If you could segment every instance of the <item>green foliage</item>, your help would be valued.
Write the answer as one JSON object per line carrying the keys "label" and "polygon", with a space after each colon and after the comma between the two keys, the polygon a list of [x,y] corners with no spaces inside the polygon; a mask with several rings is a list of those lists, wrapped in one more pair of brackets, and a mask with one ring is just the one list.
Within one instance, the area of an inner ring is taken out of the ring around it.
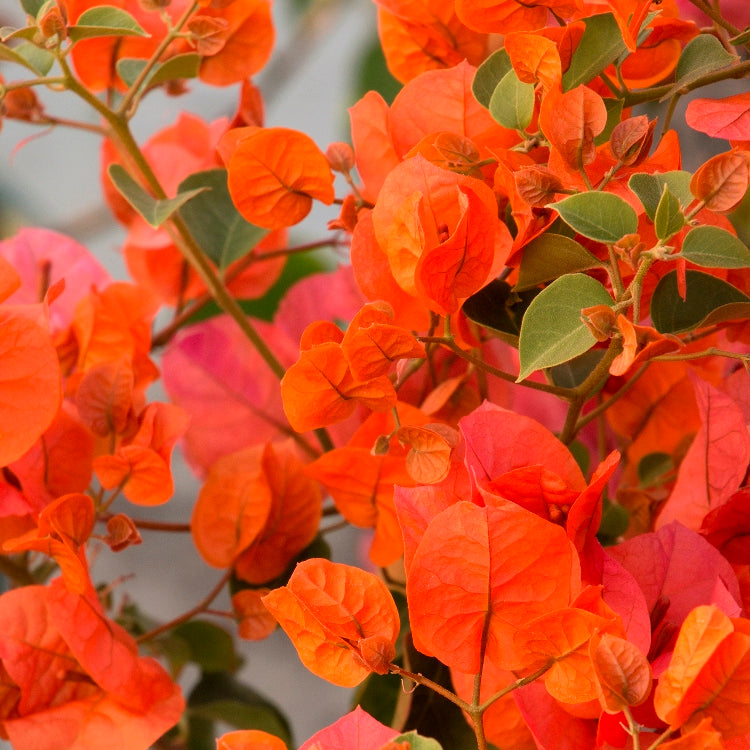
{"label": "green foliage", "polygon": [[582,309],[602,304],[611,306],[614,302],[606,289],[597,280],[583,274],[566,274],[556,280],[535,297],[524,315],[519,340],[520,372],[516,382],[521,381],[534,371],[563,363],[585,352],[596,343],[596,339],[581,318]]}
{"label": "green foliage", "polygon": [[514,70],[510,69],[497,85],[490,99],[489,110],[494,119],[503,126],[512,129],[523,131],[530,123],[533,115],[535,99],[535,90],[533,85],[519,80]]}
{"label": "green foliage", "polygon": [[133,16],[126,11],[113,6],[97,6],[84,11],[78,19],[76,25],[68,27],[68,36],[75,42],[85,39],[100,37],[125,36],[138,36],[143,37],[148,36],[147,32],[143,29]]}
{"label": "green foliage", "polygon": [[627,50],[618,25],[611,12],[590,17],[585,20],[585,30],[573,56],[569,67],[562,77],[563,91],[571,90],[582,84],[587,83],[597,76]]}
{"label": "green foliage", "polygon": [[548,231],[535,238],[525,246],[518,274],[518,279],[514,289],[520,291],[534,287],[563,275],[602,266],[602,262],[575,240],[565,236]]}
{"label": "green foliage", "polygon": [[569,196],[555,203],[549,204],[549,208],[557,210],[564,221],[578,233],[595,241],[606,243],[615,243],[626,235],[636,233],[638,226],[637,215],[631,206],[623,199],[612,193],[590,191]]}

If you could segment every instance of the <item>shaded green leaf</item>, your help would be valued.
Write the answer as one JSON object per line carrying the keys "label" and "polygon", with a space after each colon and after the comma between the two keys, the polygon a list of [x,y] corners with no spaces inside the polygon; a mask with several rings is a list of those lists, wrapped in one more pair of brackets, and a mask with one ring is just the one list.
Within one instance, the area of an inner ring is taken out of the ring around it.
{"label": "shaded green leaf", "polygon": [[191,692],[188,701],[188,716],[215,722],[224,722],[238,729],[255,729],[265,731],[280,737],[288,746],[292,746],[291,733],[287,719],[277,707],[265,697],[232,676],[222,672],[204,674]]}
{"label": "shaded green leaf", "polygon": [[35,17],[47,1],[48,0],[20,0],[21,6],[25,12]]}
{"label": "shaded green leaf", "polygon": [[536,289],[532,289],[521,292],[515,292],[507,282],[494,279],[491,283],[467,299],[464,303],[462,309],[468,318],[479,325],[494,333],[497,337],[513,346],[517,346],[523,316],[530,303],[540,291]]}
{"label": "shaded green leaf", "polygon": [[583,274],[568,274],[556,280],[535,297],[524,315],[519,340],[520,372],[516,382],[521,381],[534,371],[563,363],[587,351],[596,343],[596,339],[581,318],[582,309],[601,304],[614,305],[613,300],[605,288],[596,280]]}
{"label": "shaded green leaf", "polygon": [[684,210],[694,199],[688,187],[692,176],[688,171],[677,170],[664,173],[650,174],[638,173],[631,176],[628,182],[629,187],[641,201],[648,216],[653,222],[665,185],[679,201]]}
{"label": "shaded green leaf", "polygon": [[187,661],[195,663],[205,672],[218,672],[222,671],[233,672],[241,665],[242,661],[235,651],[233,638],[227,631],[212,623],[200,620],[192,620],[174,627],[170,632],[170,637],[179,640],[184,644],[185,652],[188,656]]}
{"label": "shaded green leaf", "polygon": [[618,25],[614,17],[610,12],[589,17],[585,21],[585,31],[572,57],[571,64],[562,79],[563,91],[569,91],[592,80],[627,50]]}
{"label": "shaded green leaf", "polygon": [[671,193],[667,185],[664,185],[662,195],[656,209],[654,221],[654,225],[657,238],[663,242],[666,241],[678,232],[684,227],[686,222],[679,199]]}
{"label": "shaded green leaf", "polygon": [[112,164],[107,171],[114,185],[128,202],[142,217],[149,225],[155,228],[159,227],[176,211],[188,201],[206,189],[202,188],[178,194],[175,198],[160,200],[155,198],[145,191],[127,172],[120,164]]}
{"label": "shaded green leaf", "polygon": [[574,194],[560,201],[548,204],[548,207],[558,211],[563,220],[578,233],[593,240],[606,243],[615,243],[626,235],[636,233],[638,226],[638,220],[635,211],[625,200],[614,194],[596,191]]}
{"label": "shaded green leaf", "polygon": [[658,486],[663,484],[675,467],[670,454],[659,452],[653,452],[642,457],[638,463],[637,470],[639,485],[643,488],[649,488]]}
{"label": "shaded green leaf", "polygon": [[359,706],[370,715],[387,726],[392,726],[399,702],[404,701],[401,677],[394,674],[380,675],[372,673],[360,686],[355,696],[353,704]]}
{"label": "shaded green leaf", "polygon": [[122,58],[117,61],[116,66],[116,70],[119,77],[128,87],[132,86],[147,64],[147,60],[135,58]]}
{"label": "shaded green leaf", "polygon": [[737,56],[729,53],[718,38],[710,34],[700,34],[689,42],[682,51],[675,72],[675,83],[660,101],[664,101],[672,97],[682,89],[705,75],[714,73],[731,65],[739,60]]}
{"label": "shaded green leaf", "polygon": [[600,362],[605,353],[605,349],[591,349],[574,358],[551,368],[549,374],[553,383],[559,387],[574,388],[583,383]]}
{"label": "shaded green leaf", "polygon": [[530,123],[533,115],[535,99],[535,92],[533,84],[521,82],[512,68],[496,86],[489,103],[489,111],[493,118],[500,124],[506,128],[523,131]]}
{"label": "shaded green leaf", "polygon": [[221,269],[248,254],[269,231],[250,224],[240,215],[231,199],[227,185],[227,170],[220,168],[195,173],[186,178],[178,187],[178,195],[185,193],[201,193],[187,204],[180,208],[180,215],[187,225],[196,241],[209,258]]}
{"label": "shaded green leaf", "polygon": [[489,108],[491,98],[498,84],[512,68],[509,56],[505,49],[500,49],[491,54],[479,67],[475,74],[472,85],[472,91],[477,101],[485,107]]}
{"label": "shaded green leaf", "polygon": [[622,535],[626,532],[630,522],[630,514],[628,510],[621,505],[605,499],[603,503],[602,517],[599,528],[597,532],[597,537],[603,546],[609,546],[619,542]]}
{"label": "shaded green leaf", "polygon": [[515,291],[525,290],[567,274],[588,269],[602,265],[601,261],[576,241],[565,236],[549,232],[545,232],[524,246]]}
{"label": "shaded green leaf", "polygon": [[112,6],[103,5],[91,8],[83,12],[79,17],[76,24],[68,28],[68,35],[75,42],[88,38],[118,36],[149,36],[131,14],[119,8]]}
{"label": "shaded green leaf", "polygon": [[660,280],[654,291],[651,302],[651,318],[656,330],[662,333],[680,333],[696,329],[703,326],[750,317],[750,298],[728,283],[709,274],[694,270],[686,270],[686,296],[684,301],[681,297],[678,288],[676,271],[671,271]]}
{"label": "shaded green leaf", "polygon": [[727,268],[739,268],[750,267],[750,250],[743,242],[730,232],[719,227],[707,225],[702,225],[691,229],[684,238],[680,255],[695,264],[704,267]]}

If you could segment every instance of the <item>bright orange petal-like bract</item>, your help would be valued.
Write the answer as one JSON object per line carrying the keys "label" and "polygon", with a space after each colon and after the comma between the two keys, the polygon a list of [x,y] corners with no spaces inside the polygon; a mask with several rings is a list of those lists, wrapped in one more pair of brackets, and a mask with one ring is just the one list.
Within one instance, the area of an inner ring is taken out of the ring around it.
{"label": "bright orange petal-like bract", "polygon": [[393,598],[383,582],[372,574],[359,568],[331,562],[324,559],[313,558],[298,564],[287,585],[270,592],[263,601],[293,642],[303,663],[314,673],[335,684],[350,687],[358,684],[373,671],[384,674],[388,671],[388,663],[395,657],[395,644],[399,629],[399,617]]}
{"label": "bright orange petal-like bract", "polygon": [[237,208],[247,221],[270,230],[291,226],[302,220],[311,210],[313,199],[330,205],[334,199],[333,176],[326,157],[310,137],[298,131],[285,128],[247,128],[250,132],[241,139],[232,153],[228,163],[228,185],[231,197]]}
{"label": "bright orange petal-like bract", "polygon": [[40,325],[28,318],[5,311],[0,311],[0,466],[4,466],[23,455],[50,425],[60,406],[62,385],[58,358],[49,333]]}
{"label": "bright orange petal-like bract", "polygon": [[236,730],[224,734],[217,739],[216,750],[286,750],[287,746],[280,738],[260,730]]}

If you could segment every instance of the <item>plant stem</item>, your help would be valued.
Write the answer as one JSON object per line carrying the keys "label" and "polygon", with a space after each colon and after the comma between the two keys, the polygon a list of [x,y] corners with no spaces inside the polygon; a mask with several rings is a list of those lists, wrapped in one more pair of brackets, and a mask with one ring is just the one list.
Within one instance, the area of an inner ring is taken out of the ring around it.
{"label": "plant stem", "polygon": [[137,643],[141,643],[150,640],[203,612],[207,610],[211,604],[221,592],[233,573],[230,567],[224,574],[217,584],[201,602],[197,605],[181,615],[168,622],[163,624],[144,634],[136,638]]}

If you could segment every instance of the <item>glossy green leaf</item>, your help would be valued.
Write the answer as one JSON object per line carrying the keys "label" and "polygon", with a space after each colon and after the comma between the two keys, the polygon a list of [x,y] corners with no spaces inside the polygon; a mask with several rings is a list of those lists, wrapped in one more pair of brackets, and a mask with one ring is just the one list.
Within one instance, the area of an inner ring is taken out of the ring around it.
{"label": "glossy green leaf", "polygon": [[735,55],[729,53],[717,37],[709,34],[699,34],[686,45],[681,54],[675,72],[675,83],[660,101],[664,101],[672,97],[681,89],[696,81],[704,75],[715,73],[737,62],[739,58]]}
{"label": "glossy green leaf", "polygon": [[251,688],[225,672],[204,673],[189,695],[187,712],[188,716],[216,722],[224,722],[237,729],[256,729],[268,732],[282,738],[288,746],[292,746],[291,733],[288,722],[284,716],[274,704]]}
{"label": "glossy green leaf", "polygon": [[696,329],[703,326],[750,317],[750,298],[728,283],[704,272],[689,269],[686,273],[686,297],[683,302],[678,289],[676,271],[671,271],[660,280],[654,291],[651,302],[651,317],[655,328],[662,333],[680,333]]}
{"label": "glossy green leaf", "polygon": [[576,241],[565,236],[549,232],[545,232],[524,246],[516,284],[513,290],[520,291],[531,288],[569,273],[573,273],[602,265],[601,261]]}
{"label": "glossy green leaf", "polygon": [[654,221],[654,225],[657,238],[663,242],[665,242],[683,228],[686,222],[679,199],[671,193],[667,185],[664,185],[662,195],[656,209]]}
{"label": "glossy green leaf", "polygon": [[112,6],[103,5],[91,8],[83,12],[79,17],[76,24],[68,28],[68,36],[75,42],[89,38],[119,36],[149,36],[132,15],[122,9]]}
{"label": "glossy green leaf", "polygon": [[480,65],[475,74],[472,85],[472,91],[477,101],[489,109],[490,100],[498,84],[512,68],[509,56],[505,49],[500,49],[493,53]]}
{"label": "glossy green leaf", "polygon": [[750,249],[738,238],[728,231],[719,227],[707,225],[701,225],[690,230],[684,238],[680,255],[698,266],[720,268],[739,268],[750,267]]}
{"label": "glossy green leaf", "polygon": [[[198,75],[201,58],[197,53],[187,53],[172,57],[161,64],[155,65],[146,79],[146,87],[151,88],[173,80],[194,78]],[[132,86],[146,65],[147,61],[135,58],[124,58],[117,61],[116,67],[118,75],[127,86]]]}
{"label": "glossy green leaf", "polygon": [[569,274],[559,278],[542,291],[530,304],[523,319],[519,340],[520,372],[516,382],[521,381],[534,371],[564,363],[587,351],[596,343],[596,339],[581,318],[581,311],[586,308],[602,304],[613,306],[613,300],[601,283],[583,274]]}
{"label": "glossy green leaf", "polygon": [[181,624],[170,631],[170,638],[174,638],[182,642],[186,648],[185,653],[189,655],[187,660],[196,664],[205,672],[233,672],[237,670],[243,661],[236,653],[232,636],[225,630],[209,621],[193,620]]}
{"label": "glossy green leaf", "polygon": [[149,225],[155,228],[160,226],[176,211],[187,202],[206,189],[205,187],[178,194],[175,198],[160,200],[156,199],[144,190],[127,172],[120,164],[111,164],[108,173],[114,185],[128,202],[144,219]]}
{"label": "glossy green leaf", "polygon": [[589,17],[585,21],[585,31],[572,57],[571,64],[562,79],[563,91],[569,91],[596,78],[605,68],[623,54],[627,49],[618,25],[614,17],[610,12]]}
{"label": "glossy green leaf", "polygon": [[493,280],[491,283],[465,301],[462,309],[468,318],[479,325],[494,333],[497,337],[513,346],[518,346],[518,336],[520,332],[521,322],[525,312],[531,302],[539,292],[535,289],[515,293],[505,281]]}
{"label": "glossy green leaf", "polygon": [[649,218],[654,221],[657,209],[665,186],[677,198],[684,210],[694,199],[688,187],[692,176],[689,172],[679,170],[658,174],[652,174],[638,173],[631,176],[628,182],[628,186],[640,200]]}
{"label": "glossy green leaf", "polygon": [[578,233],[593,240],[606,243],[615,243],[626,235],[636,233],[638,226],[638,220],[635,211],[625,200],[614,194],[596,191],[590,191],[569,196],[560,201],[548,204],[548,208],[556,209],[564,221]]}
{"label": "glossy green leaf", "polygon": [[489,103],[489,111],[493,118],[500,124],[506,128],[523,131],[530,123],[533,115],[535,99],[535,92],[533,84],[521,82],[512,68],[496,86]]}
{"label": "glossy green leaf", "polygon": [[218,168],[193,174],[183,181],[178,188],[178,195],[198,191],[200,194],[180,209],[180,214],[197,242],[206,254],[221,270],[248,253],[269,232],[246,221],[236,209],[231,199],[227,186],[227,173],[225,169]]}

